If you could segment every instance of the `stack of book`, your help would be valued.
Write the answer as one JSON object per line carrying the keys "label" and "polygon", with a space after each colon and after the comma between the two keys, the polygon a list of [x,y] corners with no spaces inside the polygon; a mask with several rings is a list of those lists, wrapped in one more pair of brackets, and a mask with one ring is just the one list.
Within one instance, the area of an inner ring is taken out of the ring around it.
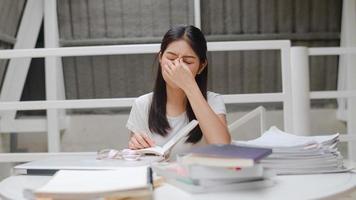
{"label": "stack of book", "polygon": [[233,144],[245,146],[256,147],[273,148],[273,153],[269,156],[261,160],[260,162],[264,167],[273,169],[278,175],[291,174],[303,174],[324,173],[341,172],[349,170],[343,166],[343,158],[337,148],[337,146],[339,139],[339,133],[326,136],[298,136],[284,132],[275,127],[272,127],[260,137],[256,139],[248,141],[235,141]]}
{"label": "stack of book", "polygon": [[274,176],[273,170],[266,170],[257,162],[272,153],[272,150],[267,148],[243,147],[232,145],[209,145],[207,146],[192,149],[190,153],[178,157],[177,162],[171,163],[157,163],[152,166],[153,171],[157,173],[157,175],[164,177],[167,182],[191,193],[214,192],[233,190],[258,188],[273,185],[274,182],[270,179]]}

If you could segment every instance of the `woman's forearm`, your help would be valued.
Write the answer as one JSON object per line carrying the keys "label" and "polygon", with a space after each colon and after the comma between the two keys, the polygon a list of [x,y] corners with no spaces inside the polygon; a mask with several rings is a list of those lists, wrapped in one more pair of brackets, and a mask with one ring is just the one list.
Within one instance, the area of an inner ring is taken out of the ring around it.
{"label": "woman's forearm", "polygon": [[208,144],[226,144],[231,142],[231,138],[227,128],[226,123],[221,119],[219,117],[211,108],[201,93],[199,87],[195,84],[194,84],[184,89],[184,91],[189,101],[197,119],[199,121],[199,125]]}

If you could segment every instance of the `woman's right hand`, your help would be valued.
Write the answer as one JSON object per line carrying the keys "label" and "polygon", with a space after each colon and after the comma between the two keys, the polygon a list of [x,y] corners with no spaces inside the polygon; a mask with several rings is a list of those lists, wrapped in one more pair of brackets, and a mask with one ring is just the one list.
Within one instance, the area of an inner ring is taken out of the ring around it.
{"label": "woman's right hand", "polygon": [[143,133],[136,133],[130,132],[132,133],[131,136],[129,143],[129,149],[134,149],[132,150],[139,149],[147,148],[155,146],[154,141],[150,138],[149,138],[147,134]]}

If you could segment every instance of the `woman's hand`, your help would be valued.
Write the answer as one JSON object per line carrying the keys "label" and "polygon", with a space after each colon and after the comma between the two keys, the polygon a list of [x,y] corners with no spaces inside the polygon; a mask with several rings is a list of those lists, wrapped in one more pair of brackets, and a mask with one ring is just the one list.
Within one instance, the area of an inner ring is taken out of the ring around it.
{"label": "woman's hand", "polygon": [[132,133],[129,143],[129,149],[134,149],[132,150],[139,149],[147,148],[155,146],[154,141],[150,138],[144,133]]}
{"label": "woman's hand", "polygon": [[183,59],[178,59],[180,60],[175,60],[171,63],[170,61],[163,65],[163,72],[165,76],[166,77],[173,83],[178,87],[182,89],[183,90],[185,90],[190,86],[195,83],[195,79],[193,74],[189,68],[184,62]]}

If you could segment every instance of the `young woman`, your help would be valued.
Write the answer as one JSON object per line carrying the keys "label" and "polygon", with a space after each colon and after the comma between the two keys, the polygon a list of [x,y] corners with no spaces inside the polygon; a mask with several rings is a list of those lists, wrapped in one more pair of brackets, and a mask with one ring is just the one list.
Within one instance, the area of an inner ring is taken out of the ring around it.
{"label": "young woman", "polygon": [[199,121],[199,125],[189,133],[186,139],[174,146],[172,155],[187,150],[190,146],[200,144],[225,144],[230,143],[231,139],[226,124],[226,109],[222,97],[218,94],[207,91],[207,76],[208,72],[207,51],[207,46],[205,38],[201,31],[197,28],[193,26],[178,26],[169,30],[163,37],[159,54],[159,65],[153,93],[146,94],[137,98],[134,103],[126,126],[130,130],[131,134],[129,145],[129,149],[138,149],[151,147],[155,145],[163,145],[175,134],[191,120],[196,119]]}

